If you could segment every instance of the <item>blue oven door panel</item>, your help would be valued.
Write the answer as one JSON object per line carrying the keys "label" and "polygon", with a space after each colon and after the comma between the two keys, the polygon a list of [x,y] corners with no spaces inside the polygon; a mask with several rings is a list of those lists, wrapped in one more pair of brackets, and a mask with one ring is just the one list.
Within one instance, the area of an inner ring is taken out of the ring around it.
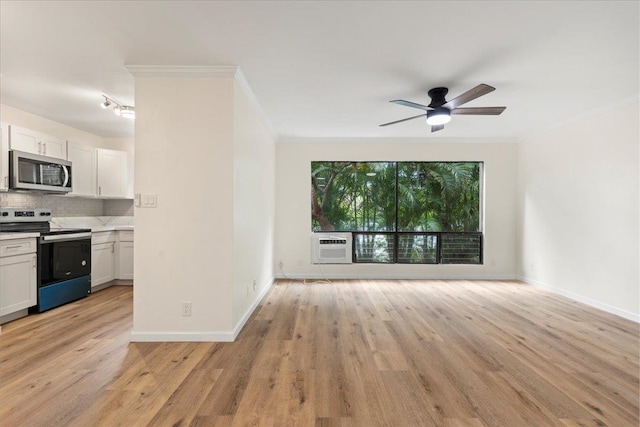
{"label": "blue oven door panel", "polygon": [[81,298],[88,296],[91,292],[90,274],[38,288],[38,304],[35,308],[35,312],[42,312]]}

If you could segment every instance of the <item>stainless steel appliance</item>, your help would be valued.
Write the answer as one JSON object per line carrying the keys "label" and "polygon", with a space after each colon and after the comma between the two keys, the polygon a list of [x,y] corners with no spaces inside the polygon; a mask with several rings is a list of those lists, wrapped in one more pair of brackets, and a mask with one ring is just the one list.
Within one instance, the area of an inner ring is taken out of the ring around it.
{"label": "stainless steel appliance", "polygon": [[0,212],[0,232],[39,232],[37,255],[38,268],[37,277],[37,306],[30,308],[31,312],[41,312],[87,296],[91,293],[91,229],[51,229],[50,225],[51,213],[50,209],[36,209],[2,208]]}
{"label": "stainless steel appliance", "polygon": [[19,190],[35,190],[45,192],[65,193],[72,191],[72,163],[68,161],[15,150],[10,152],[9,172],[10,180],[10,189]]}

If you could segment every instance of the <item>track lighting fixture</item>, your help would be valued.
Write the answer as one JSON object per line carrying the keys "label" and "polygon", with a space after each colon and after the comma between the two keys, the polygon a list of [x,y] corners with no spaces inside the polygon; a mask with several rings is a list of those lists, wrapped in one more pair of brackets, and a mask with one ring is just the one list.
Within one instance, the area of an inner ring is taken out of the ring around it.
{"label": "track lighting fixture", "polygon": [[119,103],[103,94],[104,101],[99,104],[103,109],[110,108],[108,107],[113,106],[113,110],[116,115],[122,117],[133,119],[135,119],[135,108],[131,106],[127,106]]}

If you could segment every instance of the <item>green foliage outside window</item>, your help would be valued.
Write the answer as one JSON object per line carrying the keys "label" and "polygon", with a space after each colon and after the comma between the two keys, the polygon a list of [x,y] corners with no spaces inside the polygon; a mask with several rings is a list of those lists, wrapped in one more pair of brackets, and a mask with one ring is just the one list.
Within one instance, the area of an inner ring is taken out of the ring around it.
{"label": "green foliage outside window", "polygon": [[441,232],[480,232],[481,196],[480,192],[482,163],[478,162],[311,162],[311,188],[312,230],[319,231]]}

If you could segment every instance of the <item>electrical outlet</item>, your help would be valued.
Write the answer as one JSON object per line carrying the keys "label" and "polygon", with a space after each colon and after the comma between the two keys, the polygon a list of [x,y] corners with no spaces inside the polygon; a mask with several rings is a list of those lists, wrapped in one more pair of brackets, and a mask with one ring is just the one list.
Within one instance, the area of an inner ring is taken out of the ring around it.
{"label": "electrical outlet", "polygon": [[534,264],[532,263],[530,263],[529,266],[529,271],[532,272],[533,272],[534,268]]}
{"label": "electrical outlet", "polygon": [[191,315],[191,311],[192,307],[191,302],[182,302],[181,309],[181,315],[184,317],[190,317]]}
{"label": "electrical outlet", "polygon": [[496,263],[495,259],[492,258],[491,261],[491,267],[496,267]]}
{"label": "electrical outlet", "polygon": [[280,260],[279,263],[279,267],[281,270],[284,266],[284,264],[282,260]]}
{"label": "electrical outlet", "polygon": [[253,290],[256,291],[257,289],[257,281],[255,280],[253,280]]}

